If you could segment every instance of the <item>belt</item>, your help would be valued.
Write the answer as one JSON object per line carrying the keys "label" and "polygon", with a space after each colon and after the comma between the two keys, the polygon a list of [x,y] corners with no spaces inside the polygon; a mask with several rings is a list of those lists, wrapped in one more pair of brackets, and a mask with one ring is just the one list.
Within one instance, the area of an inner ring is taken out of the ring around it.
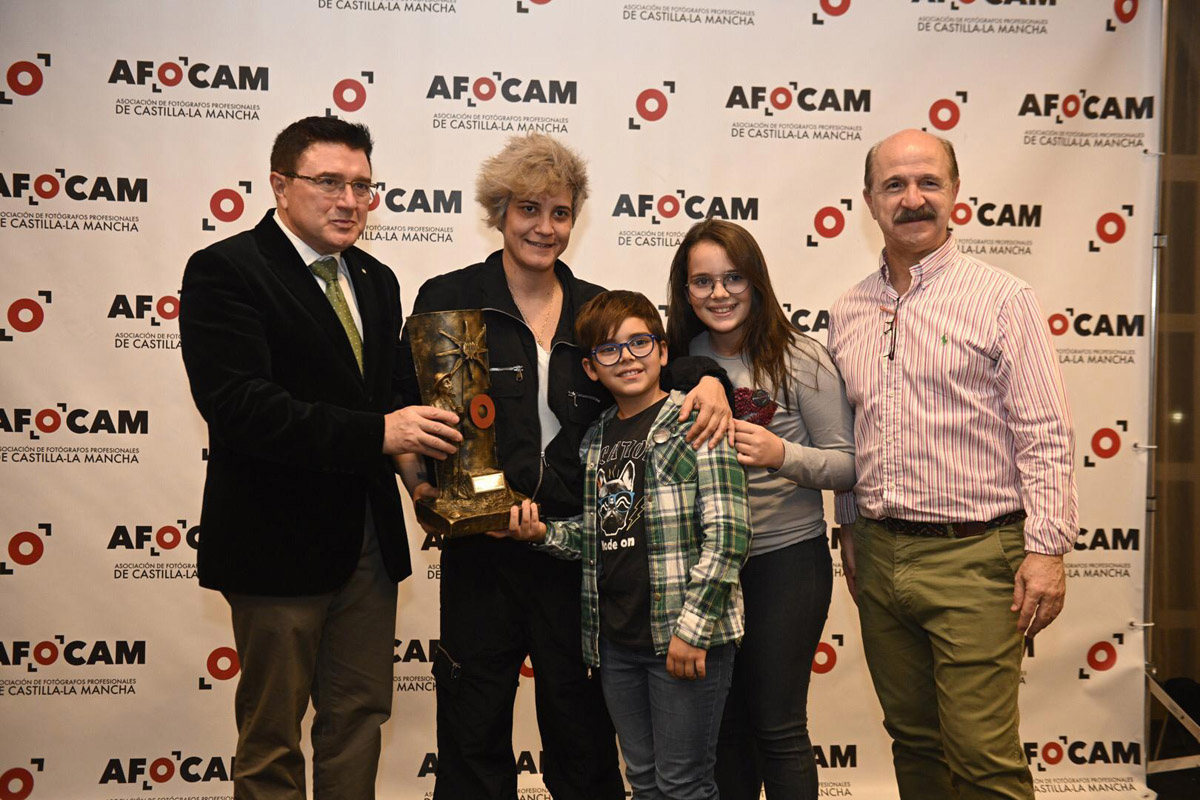
{"label": "belt", "polygon": [[963,538],[982,535],[989,530],[1023,521],[1027,516],[1025,510],[1017,510],[984,522],[973,521],[950,523],[939,523],[916,521],[890,517],[873,520],[892,533],[925,537],[952,538]]}

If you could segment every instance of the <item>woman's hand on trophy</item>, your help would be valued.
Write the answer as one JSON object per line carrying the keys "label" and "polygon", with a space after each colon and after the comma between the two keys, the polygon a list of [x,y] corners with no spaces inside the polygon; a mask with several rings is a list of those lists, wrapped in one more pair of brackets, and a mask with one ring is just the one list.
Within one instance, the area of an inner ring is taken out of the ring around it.
{"label": "woman's hand on trophy", "polygon": [[459,423],[459,417],[451,411],[430,406],[410,405],[385,415],[385,426],[383,448],[384,454],[397,454],[412,453],[443,460],[457,450],[455,444],[462,441],[462,434],[453,427]]}
{"label": "woman's hand on trophy", "polygon": [[487,532],[495,538],[511,538],[521,541],[536,542],[541,543],[546,539],[547,526],[539,520],[538,505],[527,499],[520,505],[513,505],[510,511],[510,521],[508,530]]}

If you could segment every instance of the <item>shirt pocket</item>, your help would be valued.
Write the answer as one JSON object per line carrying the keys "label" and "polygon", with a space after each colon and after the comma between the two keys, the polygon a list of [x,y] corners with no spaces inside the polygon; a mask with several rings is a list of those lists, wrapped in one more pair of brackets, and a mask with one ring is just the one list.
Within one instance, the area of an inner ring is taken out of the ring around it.
{"label": "shirt pocket", "polygon": [[697,474],[697,466],[695,452],[690,444],[686,442],[681,432],[671,432],[665,441],[659,442],[654,440],[655,434],[667,433],[666,429],[659,429],[651,433],[651,466],[655,480],[659,486],[684,483],[696,480]]}
{"label": "shirt pocket", "polygon": [[971,342],[959,342],[944,333],[930,356],[927,383],[933,392],[946,396],[979,396],[987,391],[996,362]]}

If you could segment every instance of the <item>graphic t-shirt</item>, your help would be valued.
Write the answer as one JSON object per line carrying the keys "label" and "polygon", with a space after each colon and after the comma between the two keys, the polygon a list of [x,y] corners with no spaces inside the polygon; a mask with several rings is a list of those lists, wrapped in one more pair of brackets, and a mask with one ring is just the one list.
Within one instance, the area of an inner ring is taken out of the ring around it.
{"label": "graphic t-shirt", "polygon": [[598,585],[601,635],[613,643],[628,648],[653,647],[650,625],[650,581],[643,512],[645,467],[648,434],[666,398],[662,400],[629,419],[612,418],[605,427],[597,474],[596,526],[599,550]]}

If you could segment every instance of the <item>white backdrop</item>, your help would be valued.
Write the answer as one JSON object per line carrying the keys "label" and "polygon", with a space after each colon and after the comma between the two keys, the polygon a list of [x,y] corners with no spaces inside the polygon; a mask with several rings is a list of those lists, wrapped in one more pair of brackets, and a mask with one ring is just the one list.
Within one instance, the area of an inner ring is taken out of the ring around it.
{"label": "white backdrop", "polygon": [[[1130,446],[1147,438],[1148,320],[1159,118],[1161,8],[1157,2],[1044,0],[714,0],[713,6],[558,0],[282,0],[193,2],[0,0],[0,330],[0,799],[230,797],[235,663],[225,602],[193,579],[205,441],[177,351],[177,296],[183,264],[193,251],[254,224],[270,204],[266,165],[273,136],[292,119],[329,112],[368,123],[376,139],[375,175],[387,188],[361,244],[397,272],[407,304],[424,278],[477,261],[500,244],[472,200],[476,167],[513,133],[536,129],[558,134],[588,157],[593,188],[565,257],[582,278],[643,291],[663,303],[668,262],[687,226],[709,213],[749,226],[767,255],[779,296],[796,323],[824,342],[828,305],[874,266],[881,239],[861,200],[862,160],[869,145],[903,126],[926,127],[956,142],[964,180],[953,222],[964,248],[1033,282],[1058,346],[1077,424],[1081,526],[1064,613],[1026,655],[1021,728],[1040,793],[1146,798],[1141,637],[1146,456]],[[840,580],[813,675],[810,709],[824,796],[895,798],[888,743],[862,659],[857,619]],[[401,586],[393,719],[387,727],[379,787],[383,798],[428,797],[436,767],[429,655],[437,632],[438,555],[413,523],[414,576]],[[522,678],[516,736],[522,798],[543,798],[529,675]]]}

